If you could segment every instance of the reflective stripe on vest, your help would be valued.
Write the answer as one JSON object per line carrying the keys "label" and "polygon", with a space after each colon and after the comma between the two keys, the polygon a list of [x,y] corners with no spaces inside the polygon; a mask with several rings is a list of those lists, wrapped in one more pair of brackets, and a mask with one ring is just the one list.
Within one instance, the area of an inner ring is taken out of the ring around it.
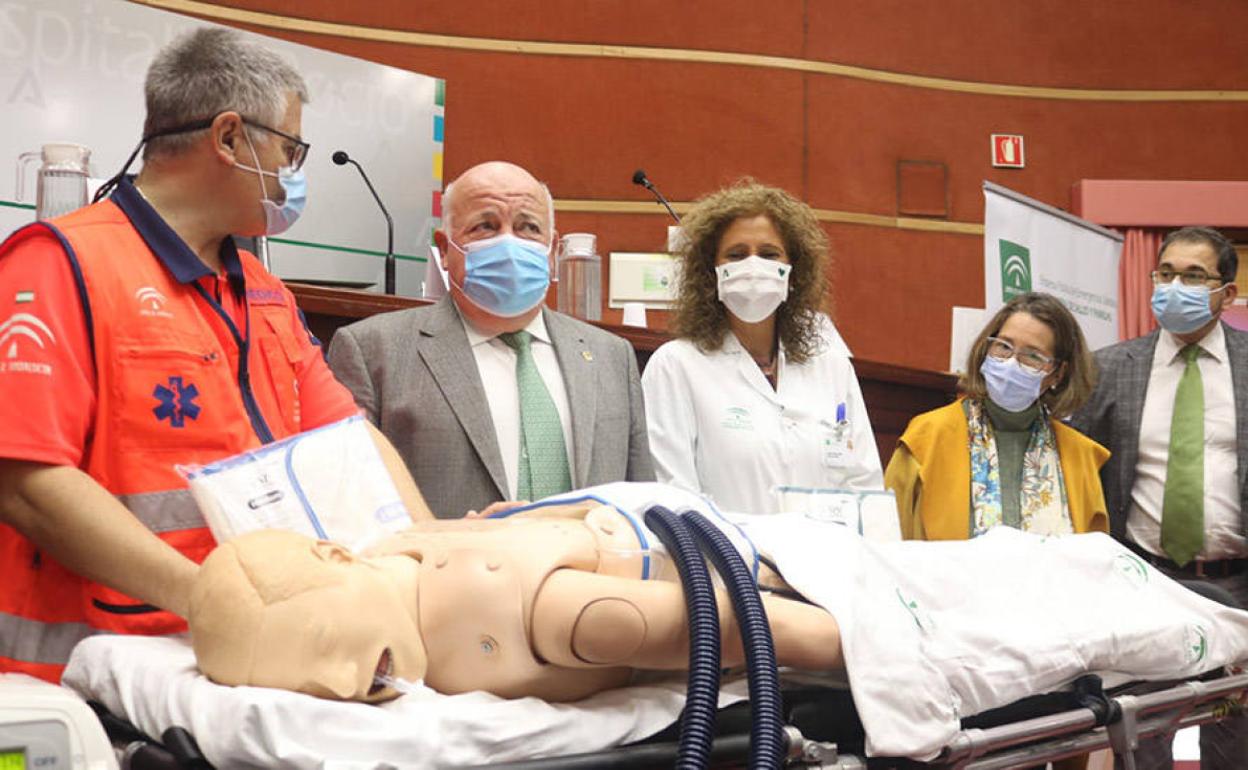
{"label": "reflective stripe on vest", "polygon": [[124,495],[118,497],[120,502],[135,515],[146,528],[155,533],[162,533],[190,529],[197,529],[206,526],[205,521],[196,504],[189,490],[171,490],[160,492]]}
{"label": "reflective stripe on vest", "polygon": [[56,665],[65,665],[73,648],[80,640],[99,632],[84,623],[45,623],[0,612],[0,656],[17,660]]}

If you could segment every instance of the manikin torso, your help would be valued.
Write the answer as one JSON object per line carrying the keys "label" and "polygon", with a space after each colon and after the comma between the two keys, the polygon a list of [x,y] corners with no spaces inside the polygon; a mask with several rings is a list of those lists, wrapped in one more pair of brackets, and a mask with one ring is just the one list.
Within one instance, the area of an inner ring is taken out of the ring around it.
{"label": "manikin torso", "polygon": [[[684,597],[675,569],[664,569],[666,579],[642,580],[644,555],[632,523],[613,508],[587,503],[498,519],[424,521],[380,543],[360,558],[340,546],[284,531],[251,532],[223,543],[200,567],[188,617],[200,670],[219,683],[278,687],[330,698],[376,701],[396,696],[395,690],[374,685],[377,673],[418,680],[447,695],[481,689],[503,697],[535,696],[552,701],[571,701],[626,683],[635,669],[678,670],[688,663],[688,642]],[[816,606],[766,596],[764,601],[781,663],[811,669],[834,669],[843,666],[836,620]],[[724,665],[737,665],[743,656],[729,601],[721,594],[719,604]]]}
{"label": "manikin torso", "polygon": [[[574,506],[542,510],[541,518],[517,516],[502,520],[426,521],[381,543],[371,554],[402,554],[421,562],[418,619],[430,664],[424,682],[439,692],[452,693],[483,689],[505,697],[532,695],[555,701],[573,700],[627,682],[632,669],[616,666],[570,669],[543,661],[535,651],[532,632],[534,610],[540,591],[561,589],[546,582],[559,569],[636,579],[641,573],[641,551],[630,523],[609,507]],[[474,612],[463,611],[470,603]]]}

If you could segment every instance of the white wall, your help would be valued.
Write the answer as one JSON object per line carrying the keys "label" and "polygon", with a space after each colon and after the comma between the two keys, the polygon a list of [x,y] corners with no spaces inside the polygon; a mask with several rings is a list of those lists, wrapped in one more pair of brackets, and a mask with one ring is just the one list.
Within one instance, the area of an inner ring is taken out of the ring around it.
{"label": "white wall", "polygon": [[[342,249],[386,251],[385,222],[354,167],[331,164],[332,151],[343,149],[363,165],[395,220],[395,252],[424,258],[432,226],[432,194],[440,188],[442,142],[434,142],[434,120],[444,112],[435,102],[437,79],[272,38],[257,36],[294,60],[307,81],[312,99],[303,112],[303,137],[313,145],[306,167],[309,183],[309,205],[299,222],[271,246],[274,271],[283,278],[331,280],[382,285],[383,259]],[[49,141],[73,141],[92,148],[92,176],[109,177],[120,167],[141,136],[144,115],[142,81],[155,51],[182,31],[208,22],[118,0],[0,0],[0,161],[11,165],[0,176],[0,236],[33,219],[33,212],[1,204],[15,201],[16,156]],[[423,262],[398,261],[398,293],[418,296],[425,267]],[[309,248],[279,241],[299,241],[331,248]],[[33,168],[25,196],[33,198]]]}

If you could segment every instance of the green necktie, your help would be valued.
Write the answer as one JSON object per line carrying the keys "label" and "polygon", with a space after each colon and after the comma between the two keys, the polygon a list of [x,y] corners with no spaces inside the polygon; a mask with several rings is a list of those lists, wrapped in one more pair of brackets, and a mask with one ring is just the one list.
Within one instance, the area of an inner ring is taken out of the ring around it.
{"label": "green necktie", "polygon": [[571,490],[571,483],[567,454],[561,422],[556,406],[539,373],[531,349],[532,335],[525,331],[500,334],[502,340],[516,352],[516,375],[519,399],[520,423],[520,451],[518,468],[517,500],[534,500]]}
{"label": "green necktie", "polygon": [[1179,382],[1174,401],[1162,510],[1161,545],[1165,553],[1178,565],[1185,565],[1202,549],[1204,542],[1203,490],[1204,472],[1204,404],[1202,379],[1197,359],[1201,348],[1193,344],[1183,348],[1181,352],[1187,363]]}

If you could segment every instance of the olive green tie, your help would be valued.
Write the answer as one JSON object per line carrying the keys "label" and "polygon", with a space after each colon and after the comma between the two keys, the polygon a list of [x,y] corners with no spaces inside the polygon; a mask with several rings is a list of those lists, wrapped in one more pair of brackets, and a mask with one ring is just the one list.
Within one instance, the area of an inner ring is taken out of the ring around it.
{"label": "olive green tie", "polygon": [[1203,488],[1204,474],[1204,404],[1202,379],[1197,359],[1200,352],[1199,346],[1192,344],[1183,348],[1181,353],[1187,362],[1179,382],[1174,401],[1162,510],[1161,535],[1161,548],[1178,566],[1186,565],[1204,546]]}
{"label": "olive green tie", "polygon": [[517,477],[517,499],[534,500],[571,490],[571,483],[567,454],[561,422],[556,406],[539,373],[531,349],[532,335],[524,330],[498,335],[515,352],[520,418],[520,450]]}

